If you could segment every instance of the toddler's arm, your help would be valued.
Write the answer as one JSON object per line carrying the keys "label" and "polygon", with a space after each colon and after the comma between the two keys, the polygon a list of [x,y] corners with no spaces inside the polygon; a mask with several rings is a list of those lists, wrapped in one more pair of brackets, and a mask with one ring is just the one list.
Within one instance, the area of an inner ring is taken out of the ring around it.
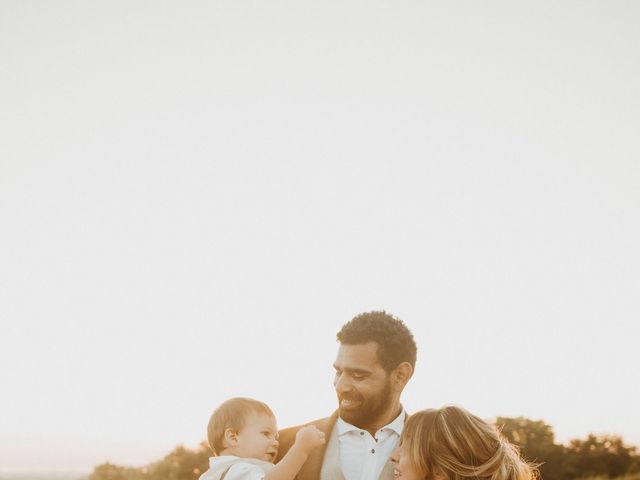
{"label": "toddler's arm", "polygon": [[325,443],[325,438],[324,433],[319,430],[314,426],[309,425],[302,428],[297,432],[294,443],[282,460],[275,465],[274,468],[265,475],[265,480],[294,480],[299,471],[306,461],[311,450]]}

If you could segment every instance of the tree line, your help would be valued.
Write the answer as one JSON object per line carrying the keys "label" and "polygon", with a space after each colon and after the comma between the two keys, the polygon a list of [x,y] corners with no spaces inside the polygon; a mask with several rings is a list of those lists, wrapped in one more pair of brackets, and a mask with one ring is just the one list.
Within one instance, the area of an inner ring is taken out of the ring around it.
{"label": "tree line", "polygon": [[[509,441],[518,446],[523,457],[539,465],[540,475],[543,480],[605,480],[609,479],[626,480],[640,480],[640,454],[635,446],[626,446],[621,437],[613,435],[598,436],[590,434],[584,439],[572,439],[568,445],[556,444],[552,427],[542,421],[536,421],[521,417],[514,418],[498,417],[495,423]],[[203,442],[198,448],[191,450],[180,445],[162,459],[141,468],[126,467],[108,463],[97,465],[88,480],[196,480],[208,467],[208,459],[211,453],[207,444]]]}
{"label": "tree line", "polygon": [[556,444],[552,427],[542,421],[535,421],[522,417],[512,418],[498,417],[495,422],[507,439],[514,444],[519,446],[522,456],[528,460],[540,464],[539,468],[542,480],[570,480],[599,478],[603,480],[624,477],[633,477],[633,480],[640,480],[640,454],[635,446],[626,446],[620,436],[612,435],[596,435],[590,434],[584,439],[573,439],[566,445]]}

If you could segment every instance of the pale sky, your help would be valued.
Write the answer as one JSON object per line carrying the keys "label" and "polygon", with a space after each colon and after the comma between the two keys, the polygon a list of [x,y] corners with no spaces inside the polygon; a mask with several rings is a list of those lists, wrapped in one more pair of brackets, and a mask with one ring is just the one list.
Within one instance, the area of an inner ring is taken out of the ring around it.
{"label": "pale sky", "polygon": [[0,468],[90,469],[103,461],[138,467],[161,458],[178,444],[194,447],[203,440],[210,411],[230,396],[247,395],[270,403],[282,427],[326,416],[337,406],[332,385],[337,329],[359,312],[383,308],[403,319],[414,333],[419,347],[417,370],[402,399],[409,412],[454,402],[485,418],[522,415],[550,423],[561,442],[593,432],[621,434],[628,443],[640,445],[638,340],[640,336],[640,51],[639,4],[633,1],[463,2],[271,2],[223,1],[29,2],[4,0],[0,2],[0,436]]}

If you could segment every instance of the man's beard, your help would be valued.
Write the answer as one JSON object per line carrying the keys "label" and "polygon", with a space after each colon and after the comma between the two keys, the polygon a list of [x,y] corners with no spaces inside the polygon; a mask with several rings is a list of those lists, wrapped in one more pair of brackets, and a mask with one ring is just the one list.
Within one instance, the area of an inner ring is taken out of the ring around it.
{"label": "man's beard", "polygon": [[359,407],[355,410],[347,410],[339,407],[339,413],[341,418],[346,422],[359,428],[367,426],[379,418],[389,407],[393,401],[391,389],[390,378],[388,378],[380,394],[370,398],[365,399],[360,395],[356,393],[342,397],[352,399],[361,403]]}

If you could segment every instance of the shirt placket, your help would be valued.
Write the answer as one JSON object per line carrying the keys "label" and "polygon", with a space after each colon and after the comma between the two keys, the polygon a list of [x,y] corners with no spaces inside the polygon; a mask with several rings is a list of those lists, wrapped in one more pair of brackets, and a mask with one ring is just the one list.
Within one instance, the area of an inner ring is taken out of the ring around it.
{"label": "shirt placket", "polygon": [[365,451],[364,455],[365,455],[366,460],[363,466],[361,475],[360,480],[372,480],[375,467],[377,462],[377,458],[376,443],[374,438],[366,431],[362,437],[363,441],[363,447]]}

